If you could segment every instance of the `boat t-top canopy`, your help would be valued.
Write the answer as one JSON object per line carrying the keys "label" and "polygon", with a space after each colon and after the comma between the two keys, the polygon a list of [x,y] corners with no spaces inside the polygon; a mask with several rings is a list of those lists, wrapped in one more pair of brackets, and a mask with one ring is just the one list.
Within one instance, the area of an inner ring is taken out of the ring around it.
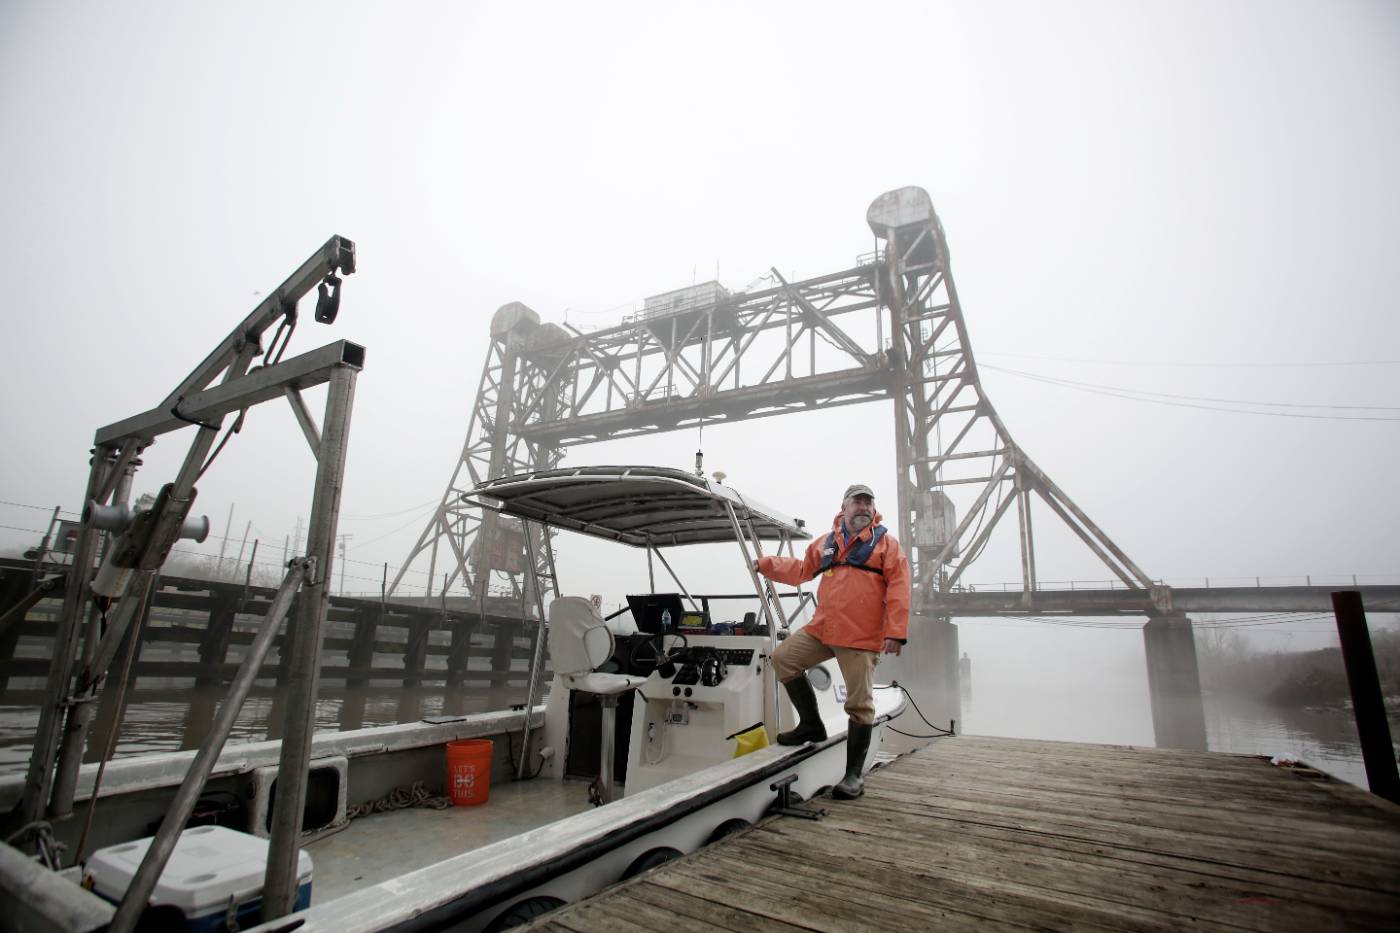
{"label": "boat t-top canopy", "polygon": [[750,526],[761,540],[811,539],[801,520],[789,518],[724,485],[675,468],[623,466],[592,466],[535,472],[483,482],[463,497],[490,509],[527,520],[635,546],[663,547],[699,543],[734,542],[736,535],[729,511],[731,507],[747,538]]}

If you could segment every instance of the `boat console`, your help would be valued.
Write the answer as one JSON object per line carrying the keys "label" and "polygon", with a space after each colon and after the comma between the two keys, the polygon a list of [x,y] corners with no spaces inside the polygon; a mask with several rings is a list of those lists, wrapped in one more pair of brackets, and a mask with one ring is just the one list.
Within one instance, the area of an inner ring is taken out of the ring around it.
{"label": "boat console", "polygon": [[628,795],[736,757],[739,735],[765,723],[764,697],[771,694],[771,667],[768,662],[769,641],[766,636],[694,635],[667,638],[668,649],[638,691],[639,699],[634,703],[625,788]]}
{"label": "boat console", "polygon": [[[637,690],[619,698],[615,726],[613,772],[629,794],[735,757],[739,734],[765,724],[764,696],[771,696],[768,638],[766,634],[734,635],[730,625],[711,626],[720,632],[708,635],[695,630],[706,623],[702,613],[681,608],[678,594],[649,594],[629,598],[640,632],[625,618],[611,624],[615,633],[613,657],[600,670],[646,679]],[[564,688],[550,702],[565,705],[568,713],[552,741],[564,740],[563,775],[573,777],[592,777],[600,773],[600,731],[605,728],[596,697]],[[687,624],[661,624],[663,612]]]}

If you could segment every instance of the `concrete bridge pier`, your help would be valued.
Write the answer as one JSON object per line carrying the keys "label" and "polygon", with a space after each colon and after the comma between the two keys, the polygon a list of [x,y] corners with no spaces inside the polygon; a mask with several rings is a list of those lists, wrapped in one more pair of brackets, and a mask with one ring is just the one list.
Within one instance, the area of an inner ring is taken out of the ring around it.
{"label": "concrete bridge pier", "polygon": [[[956,720],[961,731],[958,630],[948,617],[913,613],[910,618],[909,641],[899,656],[884,655],[876,672],[877,684],[896,680],[907,689],[924,716],[937,727],[947,730],[950,720]],[[910,704],[901,715],[888,724],[894,728],[915,736],[929,736],[935,734]],[[925,746],[930,739],[903,736],[885,729],[882,749],[891,752],[906,752]]]}
{"label": "concrete bridge pier", "polygon": [[1155,742],[1158,747],[1207,750],[1207,741],[1197,659],[1191,621],[1184,613],[1150,614],[1143,633]]}

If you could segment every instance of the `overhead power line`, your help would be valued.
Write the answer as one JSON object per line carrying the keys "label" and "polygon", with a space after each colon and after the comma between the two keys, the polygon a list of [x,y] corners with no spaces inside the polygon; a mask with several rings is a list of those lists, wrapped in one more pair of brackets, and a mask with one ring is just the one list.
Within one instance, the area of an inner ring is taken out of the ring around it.
{"label": "overhead power line", "polygon": [[[16,502],[4,500],[0,500],[0,505],[10,506],[47,512],[51,512],[54,507],[50,505],[39,505]],[[59,514],[70,515],[78,515],[79,513],[61,509]]]}
{"label": "overhead power line", "polygon": [[440,500],[441,496],[436,496],[431,499],[396,511],[374,514],[347,514],[343,513],[339,516],[340,520],[376,520],[396,517],[413,512],[421,512],[425,507],[437,505]]}
{"label": "overhead power line", "polygon": [[1294,403],[1245,400],[1214,397],[1186,395],[1117,387],[1082,382],[988,365],[986,368],[1014,374],[1060,382],[1069,385],[1113,390],[1169,399],[1178,399],[1274,407],[1295,408],[1400,411],[1400,406],[1374,406]]}
{"label": "overhead power line", "polygon": [[439,500],[435,498],[429,508],[420,511],[404,523],[386,532],[362,542],[361,547],[383,540],[421,522],[431,512],[436,510]]}
{"label": "overhead power line", "polygon": [[1001,357],[1041,361],[1097,365],[1182,367],[1187,368],[1286,368],[1371,366],[1400,365],[1400,360],[1301,361],[1285,362],[1253,362],[1237,361],[1225,362],[1091,359],[1044,356],[998,352],[982,352],[979,356]]}
{"label": "overhead power line", "polygon": [[1134,401],[1205,410],[1280,417],[1301,418],[1319,420],[1350,420],[1391,422],[1400,421],[1400,417],[1368,415],[1340,415],[1318,414],[1304,412],[1259,410],[1251,408],[1224,407],[1231,405],[1248,405],[1272,408],[1299,408],[1340,410],[1400,411],[1400,406],[1354,406],[1251,401],[1197,396],[1188,396],[1088,383],[1048,376],[983,363],[982,368],[1000,372],[1042,383]]}

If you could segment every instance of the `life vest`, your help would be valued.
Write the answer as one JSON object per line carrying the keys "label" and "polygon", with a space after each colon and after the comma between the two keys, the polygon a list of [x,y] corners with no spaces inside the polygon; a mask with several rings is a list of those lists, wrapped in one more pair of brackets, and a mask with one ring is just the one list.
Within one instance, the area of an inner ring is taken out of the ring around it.
{"label": "life vest", "polygon": [[838,566],[847,566],[883,576],[883,572],[880,568],[865,566],[881,538],[886,534],[887,530],[883,525],[877,525],[868,541],[860,541],[847,553],[845,561],[836,561],[835,556],[837,551],[836,534],[834,530],[827,536],[823,546],[821,564],[818,570],[818,576]]}

